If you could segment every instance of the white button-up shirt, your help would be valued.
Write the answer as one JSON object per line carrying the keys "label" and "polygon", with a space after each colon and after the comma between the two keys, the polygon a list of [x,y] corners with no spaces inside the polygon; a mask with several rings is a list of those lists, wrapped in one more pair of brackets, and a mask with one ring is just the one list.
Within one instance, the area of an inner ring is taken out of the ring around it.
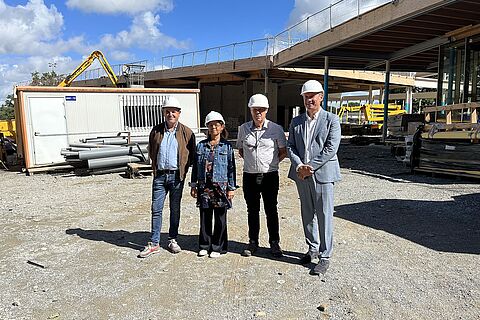
{"label": "white button-up shirt", "polygon": [[314,134],[317,122],[318,116],[320,112],[318,112],[314,114],[313,118],[308,117],[310,116],[306,112],[306,117],[307,119],[305,125],[305,139],[304,137],[305,145],[305,150],[304,163],[308,163],[311,159],[310,149],[310,145]]}
{"label": "white button-up shirt", "polygon": [[283,128],[279,125],[266,119],[262,127],[263,128],[255,128],[253,120],[243,124],[239,127],[237,141],[237,148],[243,149],[244,168],[244,172],[251,173],[265,173],[274,171],[278,171],[279,165],[279,148],[286,148],[286,138]]}

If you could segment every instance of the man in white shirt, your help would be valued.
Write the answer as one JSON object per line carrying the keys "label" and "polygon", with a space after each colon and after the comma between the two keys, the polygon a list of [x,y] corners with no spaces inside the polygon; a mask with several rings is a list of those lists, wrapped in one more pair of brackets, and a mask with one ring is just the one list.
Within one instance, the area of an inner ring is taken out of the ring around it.
{"label": "man in white shirt", "polygon": [[279,226],[277,204],[279,185],[279,177],[278,173],[279,163],[287,156],[285,134],[282,127],[266,118],[269,107],[268,98],[261,94],[255,94],[250,99],[248,105],[253,120],[240,125],[238,133],[237,144],[240,156],[244,159],[243,182],[244,197],[247,205],[249,233],[249,242],[241,255],[250,256],[258,250],[259,242],[260,219],[259,215],[260,209],[260,199],[263,198],[264,208],[266,216],[270,247],[272,255],[276,257],[282,257],[283,253],[280,247]]}
{"label": "man in white shirt", "polygon": [[303,97],[306,112],[292,119],[289,130],[288,145],[288,152],[291,163],[289,178],[295,181],[301,202],[301,212],[306,242],[309,248],[307,253],[300,259],[300,263],[308,264],[315,258],[319,257],[319,263],[310,271],[314,275],[325,274],[329,266],[333,248],[333,237],[334,183],[341,179],[339,163],[337,157],[337,152],[341,139],[341,131],[338,116],[322,109],[323,93],[322,85],[317,80],[310,80],[304,83],[301,93]]}

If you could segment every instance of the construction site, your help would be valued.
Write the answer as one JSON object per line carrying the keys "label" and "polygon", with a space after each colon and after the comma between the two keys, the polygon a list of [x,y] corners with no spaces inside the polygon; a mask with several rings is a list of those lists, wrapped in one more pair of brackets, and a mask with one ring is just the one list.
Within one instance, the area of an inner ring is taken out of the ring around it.
{"label": "construction site", "polygon": [[[160,69],[148,60],[109,65],[108,52],[94,51],[56,86],[21,85],[14,88],[15,119],[0,120],[0,179],[8,190],[1,195],[1,266],[0,319],[374,319],[480,319],[480,277],[477,271],[480,249],[480,2],[475,0],[408,0],[384,1],[340,0],[272,37],[161,57]],[[183,192],[179,241],[183,251],[173,256],[166,248],[168,214],[164,218],[160,254],[145,260],[136,258],[150,237],[152,172],[147,147],[151,128],[165,120],[161,108],[166,99],[173,96],[182,104],[181,122],[191,128],[198,142],[206,136],[205,117],[212,110],[222,113],[233,146],[240,124],[251,120],[247,99],[258,92],[266,95],[270,103],[267,118],[282,126],[287,136],[291,119],[305,111],[300,90],[304,82],[315,78],[324,86],[323,108],[339,116],[342,138],[338,154],[343,180],[335,184],[334,252],[329,272],[323,276],[309,276],[308,268],[298,263],[306,248],[300,212],[300,203],[295,183],[286,177],[291,163],[288,157],[280,164],[279,218],[283,258],[269,256],[265,217],[261,210],[260,252],[253,257],[241,257],[242,248],[248,241],[247,210],[241,185],[243,160],[235,149],[238,190],[228,216],[229,252],[218,259],[197,257],[199,213],[187,187]],[[101,69],[89,68],[97,60]]]}

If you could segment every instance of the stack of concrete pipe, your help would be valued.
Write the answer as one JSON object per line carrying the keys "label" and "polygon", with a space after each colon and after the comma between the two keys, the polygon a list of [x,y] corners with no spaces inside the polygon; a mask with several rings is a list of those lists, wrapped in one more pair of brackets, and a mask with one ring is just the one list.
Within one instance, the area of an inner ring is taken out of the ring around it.
{"label": "stack of concrete pipe", "polygon": [[61,153],[69,163],[78,168],[87,168],[90,173],[97,171],[104,171],[108,172],[121,171],[125,169],[127,163],[148,162],[148,153],[147,151],[148,137],[141,137],[131,138],[129,144],[127,139],[123,137],[116,137],[101,137],[88,139],[84,139],[77,143],[72,144],[67,148],[62,149]]}

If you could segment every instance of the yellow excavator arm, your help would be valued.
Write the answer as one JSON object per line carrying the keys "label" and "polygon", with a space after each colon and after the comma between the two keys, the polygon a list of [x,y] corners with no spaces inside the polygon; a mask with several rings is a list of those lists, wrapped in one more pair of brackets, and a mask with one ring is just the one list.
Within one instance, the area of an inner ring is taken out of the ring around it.
{"label": "yellow excavator arm", "polygon": [[73,81],[82,73],[93,63],[95,59],[98,59],[103,68],[107,74],[113,85],[116,87],[118,82],[118,79],[110,65],[101,51],[93,51],[89,56],[86,60],[85,60],[69,75],[57,86],[62,87],[66,87],[70,86]]}

